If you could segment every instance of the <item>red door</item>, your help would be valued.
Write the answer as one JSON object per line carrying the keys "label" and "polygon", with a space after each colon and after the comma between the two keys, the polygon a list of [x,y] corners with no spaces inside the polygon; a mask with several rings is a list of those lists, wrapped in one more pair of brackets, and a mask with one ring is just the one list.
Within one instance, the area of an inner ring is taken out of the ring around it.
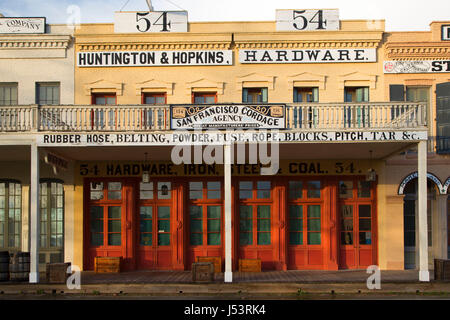
{"label": "red door", "polygon": [[94,270],[94,261],[95,257],[122,257],[123,261],[121,268],[124,270],[131,270],[135,268],[135,263],[133,249],[133,238],[132,234],[133,216],[133,191],[132,184],[128,181],[124,179],[89,179],[85,181],[85,245],[85,269],[90,270]]}
{"label": "red door", "polygon": [[374,232],[376,222],[372,183],[361,180],[346,180],[339,182],[339,194],[340,200],[338,204],[339,220],[339,240],[340,246],[339,267],[342,269],[362,269],[367,267],[376,263],[376,256]]}
{"label": "red door", "polygon": [[157,180],[146,183],[139,183],[137,188],[139,188],[138,201],[138,209],[136,213],[138,223],[136,227],[137,241],[137,269],[160,269],[167,270],[172,269],[173,265],[172,260],[173,247],[176,245],[172,236],[174,227],[173,222],[174,220],[172,188],[172,183],[169,181],[155,181]]}

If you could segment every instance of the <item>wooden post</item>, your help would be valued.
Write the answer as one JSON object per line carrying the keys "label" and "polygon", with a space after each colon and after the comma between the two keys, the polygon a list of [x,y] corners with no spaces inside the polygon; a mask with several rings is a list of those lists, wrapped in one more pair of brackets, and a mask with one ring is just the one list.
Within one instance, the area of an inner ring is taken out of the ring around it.
{"label": "wooden post", "polygon": [[419,238],[419,280],[425,282],[429,282],[428,257],[428,239],[427,216],[427,141],[420,141],[418,144],[418,194]]}
{"label": "wooden post", "polygon": [[231,145],[227,144],[229,145],[224,145],[224,204],[225,226],[225,266],[224,281],[232,283],[232,236],[231,217],[232,213],[231,198]]}

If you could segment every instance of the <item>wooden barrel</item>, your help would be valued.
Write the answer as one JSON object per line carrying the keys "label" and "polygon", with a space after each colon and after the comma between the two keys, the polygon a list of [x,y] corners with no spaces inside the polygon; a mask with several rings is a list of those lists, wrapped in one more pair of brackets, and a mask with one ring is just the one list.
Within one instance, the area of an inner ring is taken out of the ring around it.
{"label": "wooden barrel", "polygon": [[9,252],[7,251],[0,251],[0,281],[8,281],[9,279],[9,259],[10,261]]}
{"label": "wooden barrel", "polygon": [[28,281],[29,279],[30,265],[30,254],[27,252],[18,252],[13,255],[10,261],[9,269],[10,275],[10,280],[13,281]]}

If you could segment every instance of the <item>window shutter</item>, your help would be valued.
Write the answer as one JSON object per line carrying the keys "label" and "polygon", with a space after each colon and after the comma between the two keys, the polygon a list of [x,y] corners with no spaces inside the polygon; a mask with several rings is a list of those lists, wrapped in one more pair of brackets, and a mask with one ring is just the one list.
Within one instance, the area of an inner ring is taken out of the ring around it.
{"label": "window shutter", "polygon": [[318,93],[319,95],[318,89],[319,88],[316,87],[312,88],[313,100],[312,102],[319,102],[319,100]]}
{"label": "window shutter", "polygon": [[243,88],[242,95],[242,102],[245,103],[248,101],[248,90],[247,88]]}
{"label": "window shutter", "polygon": [[267,103],[268,101],[268,90],[267,88],[263,88],[261,89],[262,95],[262,101],[263,103]]}
{"label": "window shutter", "polygon": [[390,101],[405,101],[404,86],[405,85],[391,85],[389,86],[390,90]]}

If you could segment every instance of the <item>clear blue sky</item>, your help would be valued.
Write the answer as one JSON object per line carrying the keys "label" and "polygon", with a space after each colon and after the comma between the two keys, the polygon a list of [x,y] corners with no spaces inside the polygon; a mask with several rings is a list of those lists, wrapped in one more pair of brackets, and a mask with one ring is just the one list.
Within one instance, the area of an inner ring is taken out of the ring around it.
{"label": "clear blue sky", "polygon": [[[155,11],[187,9],[189,21],[254,21],[275,20],[275,9],[298,9],[339,8],[341,20],[354,19],[386,19],[386,31],[413,31],[418,30],[427,31],[431,21],[445,20],[450,22],[450,0],[429,0],[425,1],[411,0],[373,0],[369,1],[357,0],[343,0],[339,1],[325,0],[304,1],[294,0],[151,0]],[[123,11],[147,11],[148,7],[145,0],[0,0],[0,12],[7,16],[46,16],[48,23],[66,23],[71,14],[66,11],[70,5],[77,5],[80,9],[82,23],[113,22],[113,15],[115,11],[120,11],[124,6]]]}

